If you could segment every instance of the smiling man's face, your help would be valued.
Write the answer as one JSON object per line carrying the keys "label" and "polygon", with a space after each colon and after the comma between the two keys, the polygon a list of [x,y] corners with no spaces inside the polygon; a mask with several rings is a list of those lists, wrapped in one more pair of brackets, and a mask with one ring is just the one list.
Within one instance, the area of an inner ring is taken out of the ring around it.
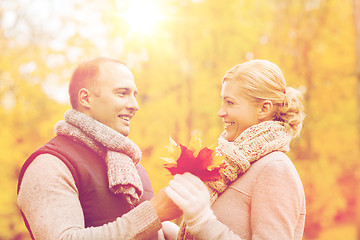
{"label": "smiling man's face", "polygon": [[97,86],[97,91],[89,96],[90,108],[88,113],[90,117],[112,128],[125,136],[128,136],[130,131],[130,121],[139,108],[136,99],[137,90],[133,75],[129,69],[122,64],[114,62],[105,62],[100,65],[100,72],[96,82]]}

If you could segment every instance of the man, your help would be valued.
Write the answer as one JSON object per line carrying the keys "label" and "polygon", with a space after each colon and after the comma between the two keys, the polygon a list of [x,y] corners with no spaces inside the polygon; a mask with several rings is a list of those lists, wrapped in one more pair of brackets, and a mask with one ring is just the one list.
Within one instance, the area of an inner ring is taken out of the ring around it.
{"label": "man", "polygon": [[[132,73],[122,62],[107,58],[96,58],[78,66],[74,72],[69,87],[69,92],[72,109],[66,112],[64,121],[59,121],[55,127],[56,136],[30,156],[22,167],[19,177],[18,190],[18,203],[24,219],[32,238],[39,239],[163,239],[161,222],[179,217],[181,212],[166,195],[163,190],[154,196],[148,175],[144,169],[139,163],[141,153],[137,145],[127,138],[131,119],[139,108],[136,99],[137,90]],[[164,232],[170,231],[169,222],[164,222]]]}

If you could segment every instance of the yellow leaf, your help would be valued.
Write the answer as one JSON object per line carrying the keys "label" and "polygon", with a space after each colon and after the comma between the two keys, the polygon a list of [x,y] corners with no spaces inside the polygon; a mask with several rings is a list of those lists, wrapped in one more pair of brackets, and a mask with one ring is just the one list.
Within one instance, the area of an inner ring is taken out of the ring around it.
{"label": "yellow leaf", "polygon": [[222,156],[216,155],[216,154],[215,150],[212,155],[212,164],[207,168],[210,170],[220,166],[223,162],[223,160],[225,157],[226,156]]}
{"label": "yellow leaf", "polygon": [[192,151],[193,151],[194,155],[194,157],[198,157],[197,156],[201,149],[202,145],[201,140],[199,134],[199,132],[196,132],[191,138],[191,139],[189,143],[188,149]]}
{"label": "yellow leaf", "polygon": [[169,136],[170,145],[175,146],[176,148],[177,144],[175,140],[174,140],[170,137]]}
{"label": "yellow leaf", "polygon": [[165,159],[166,158],[161,158],[164,159],[166,161],[175,162],[179,157],[181,153],[181,149],[175,141],[170,137],[169,138],[169,142],[170,142],[168,146],[165,146],[165,147],[168,151],[170,153],[170,157]]}
{"label": "yellow leaf", "polygon": [[207,148],[214,151],[215,151],[216,147],[215,145],[212,145]]}
{"label": "yellow leaf", "polygon": [[176,163],[176,159],[172,158],[168,157],[170,158],[162,157],[160,159],[164,160],[169,163]]}

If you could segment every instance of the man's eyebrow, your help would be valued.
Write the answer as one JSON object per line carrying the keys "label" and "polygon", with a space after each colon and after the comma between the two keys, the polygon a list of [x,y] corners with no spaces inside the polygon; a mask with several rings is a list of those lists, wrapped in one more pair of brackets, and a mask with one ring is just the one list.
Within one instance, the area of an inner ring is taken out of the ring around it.
{"label": "man's eyebrow", "polygon": [[[131,88],[123,87],[118,87],[120,88],[116,88],[112,91],[115,92],[122,91],[127,92],[131,92],[132,91]],[[136,89],[134,92],[135,96],[138,92]]]}
{"label": "man's eyebrow", "polygon": [[119,91],[131,91],[131,89],[126,87],[117,87],[119,88],[114,88],[113,92],[114,90],[114,92]]}

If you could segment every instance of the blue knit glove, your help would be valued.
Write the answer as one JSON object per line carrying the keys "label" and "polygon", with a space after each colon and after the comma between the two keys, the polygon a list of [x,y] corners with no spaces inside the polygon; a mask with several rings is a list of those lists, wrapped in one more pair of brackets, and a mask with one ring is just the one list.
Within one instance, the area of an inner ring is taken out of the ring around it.
{"label": "blue knit glove", "polygon": [[210,207],[210,196],[207,188],[205,184],[197,177],[187,172],[181,175],[175,175],[173,180],[169,181],[169,186],[164,189],[170,199],[183,211],[185,223],[189,226],[196,225],[200,225],[212,218],[215,218],[213,212]]}

